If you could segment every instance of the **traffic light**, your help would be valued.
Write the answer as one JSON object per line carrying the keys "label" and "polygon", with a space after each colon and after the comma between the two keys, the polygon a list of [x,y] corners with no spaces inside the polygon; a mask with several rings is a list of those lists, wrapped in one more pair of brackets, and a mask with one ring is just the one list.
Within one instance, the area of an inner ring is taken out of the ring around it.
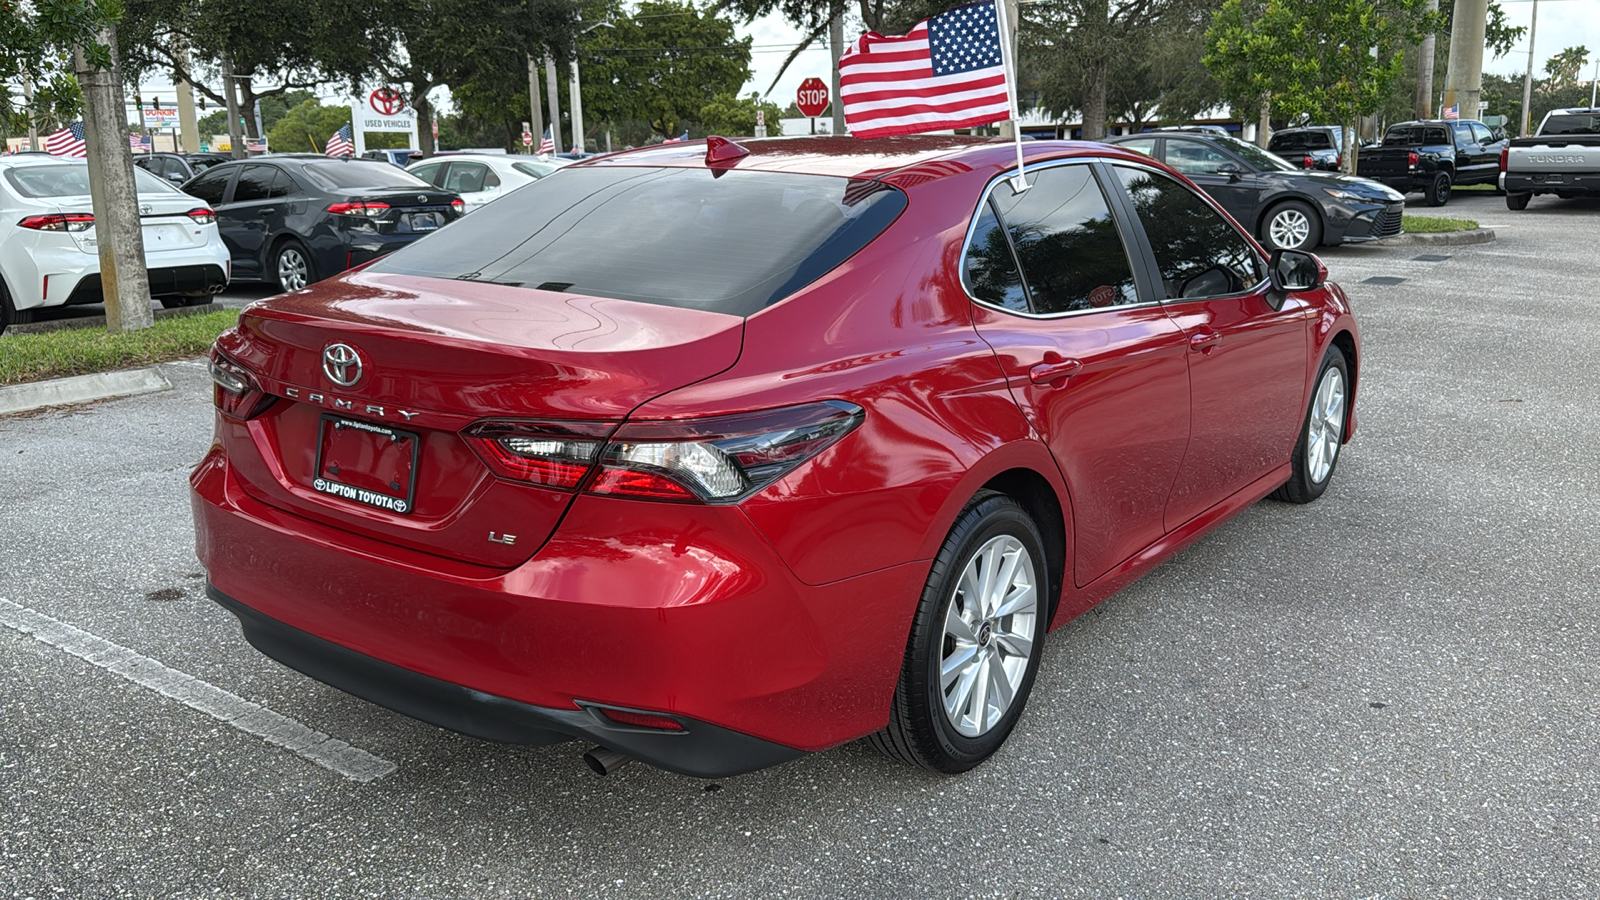
{"label": "traffic light", "polygon": [[198,99],[198,108],[202,111],[206,110],[206,99],[204,95],[200,95]]}
{"label": "traffic light", "polygon": [[160,110],[161,108],[159,97],[152,97],[152,106],[154,110]]}
{"label": "traffic light", "polygon": [[135,100],[136,110],[142,113],[144,106],[143,98],[137,95],[136,94]]}

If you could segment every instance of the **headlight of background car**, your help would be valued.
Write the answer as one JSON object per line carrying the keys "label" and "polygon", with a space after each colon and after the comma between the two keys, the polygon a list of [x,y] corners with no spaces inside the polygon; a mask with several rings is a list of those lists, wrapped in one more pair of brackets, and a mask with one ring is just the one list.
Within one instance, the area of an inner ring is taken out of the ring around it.
{"label": "headlight of background car", "polygon": [[1341,189],[1323,188],[1324,192],[1333,197],[1339,199],[1358,202],[1375,202],[1374,198],[1367,197],[1353,192]]}

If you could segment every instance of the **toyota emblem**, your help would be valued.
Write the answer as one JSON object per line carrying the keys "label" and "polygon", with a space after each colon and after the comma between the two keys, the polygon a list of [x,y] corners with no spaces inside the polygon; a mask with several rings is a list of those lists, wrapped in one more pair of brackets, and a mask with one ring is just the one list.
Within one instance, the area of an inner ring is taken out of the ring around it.
{"label": "toyota emblem", "polygon": [[417,199],[419,203],[425,203],[429,200],[426,195],[419,195]]}
{"label": "toyota emblem", "polygon": [[343,387],[351,387],[362,377],[362,361],[356,350],[348,345],[341,343],[337,343],[328,346],[324,351],[322,368],[327,377],[336,384]]}

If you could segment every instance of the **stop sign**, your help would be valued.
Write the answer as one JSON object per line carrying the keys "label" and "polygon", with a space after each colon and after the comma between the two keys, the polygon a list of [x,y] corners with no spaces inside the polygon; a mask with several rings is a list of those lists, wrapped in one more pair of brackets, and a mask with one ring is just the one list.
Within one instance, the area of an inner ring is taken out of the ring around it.
{"label": "stop sign", "polygon": [[533,142],[533,136],[531,131],[524,131],[521,136],[522,143],[526,146],[531,146]]}
{"label": "stop sign", "polygon": [[802,114],[808,117],[818,117],[829,107],[829,90],[827,85],[818,78],[812,77],[804,80],[799,86],[797,93],[797,105]]}

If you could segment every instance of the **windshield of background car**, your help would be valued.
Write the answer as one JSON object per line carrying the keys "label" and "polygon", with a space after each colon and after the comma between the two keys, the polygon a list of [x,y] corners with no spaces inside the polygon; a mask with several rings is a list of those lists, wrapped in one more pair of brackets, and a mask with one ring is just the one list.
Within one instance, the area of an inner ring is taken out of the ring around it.
{"label": "windshield of background car", "polygon": [[1217,136],[1215,140],[1221,145],[1231,150],[1259,170],[1268,171],[1275,170],[1297,172],[1301,171],[1299,167],[1291,165],[1280,157],[1254,145],[1232,137]]}
{"label": "windshield of background car", "polygon": [[701,169],[604,167],[571,169],[554,178],[540,180],[379,261],[366,271],[486,282],[747,316],[787,297],[844,262],[884,230],[906,206],[905,194],[881,183],[827,176]]}
{"label": "windshield of background car", "polygon": [[[90,195],[88,169],[86,164],[62,164],[10,168],[6,172],[7,179],[24,197],[35,198]],[[167,194],[182,193],[145,169],[137,166],[133,168],[137,192]]]}
{"label": "windshield of background car", "polygon": [[433,189],[432,185],[386,162],[327,161],[307,163],[302,169],[314,183],[325,190],[368,189]]}
{"label": "windshield of background car", "polygon": [[1549,116],[1539,131],[1539,136],[1558,135],[1585,135],[1600,134],[1600,116],[1585,114],[1581,115],[1565,114]]}

